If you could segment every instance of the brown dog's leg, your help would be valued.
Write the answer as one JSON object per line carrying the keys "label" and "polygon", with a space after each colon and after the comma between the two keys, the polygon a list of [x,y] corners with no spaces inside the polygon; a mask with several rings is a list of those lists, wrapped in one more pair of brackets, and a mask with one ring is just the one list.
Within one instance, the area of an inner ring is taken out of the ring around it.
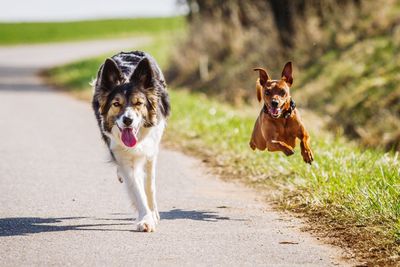
{"label": "brown dog's leg", "polygon": [[301,152],[302,156],[304,161],[309,164],[311,164],[313,160],[314,160],[312,151],[309,144],[309,135],[307,131],[305,129],[303,125],[300,125],[300,130],[298,136],[298,138],[302,141],[300,142]]}
{"label": "brown dog's leg", "polygon": [[268,150],[271,151],[281,151],[287,156],[293,155],[294,153],[294,149],[290,146],[284,142],[275,140],[271,140],[268,145]]}
{"label": "brown dog's leg", "polygon": [[251,149],[255,150],[256,148],[262,151],[266,149],[266,142],[262,134],[260,125],[259,120],[259,118],[257,118],[252,134],[251,140],[250,140],[249,144],[251,148]]}

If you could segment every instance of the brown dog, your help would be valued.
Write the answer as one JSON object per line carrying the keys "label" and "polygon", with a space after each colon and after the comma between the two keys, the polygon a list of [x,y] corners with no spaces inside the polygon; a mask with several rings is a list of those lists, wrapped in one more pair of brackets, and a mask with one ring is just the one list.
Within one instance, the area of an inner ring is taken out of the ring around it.
{"label": "brown dog", "polygon": [[296,144],[296,137],[300,139],[301,153],[305,162],[310,164],[313,160],[313,155],[309,143],[309,135],[304,126],[290,94],[290,88],[293,82],[292,71],[292,62],[287,62],[283,70],[280,80],[271,80],[268,75],[265,69],[259,68],[253,70],[258,71],[260,76],[256,84],[257,97],[259,101],[264,100],[264,105],[256,121],[250,142],[250,146],[253,150],[258,149],[263,151],[267,148],[270,151],[281,151],[288,156],[294,154],[294,148]]}

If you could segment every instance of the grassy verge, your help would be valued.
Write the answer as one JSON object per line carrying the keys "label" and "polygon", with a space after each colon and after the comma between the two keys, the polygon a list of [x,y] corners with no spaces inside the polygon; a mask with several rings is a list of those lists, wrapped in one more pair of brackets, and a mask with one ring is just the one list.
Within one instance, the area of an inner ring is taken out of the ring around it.
{"label": "grassy verge", "polygon": [[[165,137],[167,144],[172,145],[198,156],[211,165],[217,173],[228,179],[237,179],[259,188],[265,188],[276,193],[273,198],[280,207],[306,214],[308,219],[312,221],[313,228],[331,237],[336,242],[346,246],[350,245],[357,255],[367,261],[388,263],[399,259],[400,225],[400,160],[397,155],[389,154],[374,150],[362,149],[340,138],[336,138],[318,131],[312,134],[312,147],[317,161],[310,167],[302,161],[298,147],[295,156],[289,157],[276,153],[254,152],[247,146],[257,111],[249,107],[238,109],[211,99],[203,94],[190,93],[184,90],[170,90],[173,110]],[[89,91],[87,84],[95,74],[100,63],[104,57],[71,64],[50,70],[50,80],[72,91]],[[168,47],[172,45],[170,37],[143,49],[153,54],[164,65]]]}
{"label": "grassy verge", "polygon": [[127,37],[135,35],[142,35],[172,32],[183,28],[184,24],[184,17],[173,17],[171,18],[151,18],[129,19],[98,20],[90,21],[64,22],[38,23],[0,23],[0,45],[8,45],[26,43],[40,43],[49,42],[72,41],[104,38]]}

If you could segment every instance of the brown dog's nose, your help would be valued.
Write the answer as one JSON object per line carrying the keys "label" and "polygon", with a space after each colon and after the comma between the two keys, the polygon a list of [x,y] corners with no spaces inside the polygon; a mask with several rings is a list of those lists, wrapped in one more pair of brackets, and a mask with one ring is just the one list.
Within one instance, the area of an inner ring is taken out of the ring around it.
{"label": "brown dog's nose", "polygon": [[123,122],[126,126],[130,126],[132,124],[133,120],[131,118],[124,116],[123,118]]}
{"label": "brown dog's nose", "polygon": [[278,108],[279,102],[279,101],[275,99],[274,98],[271,102],[272,107],[276,108],[277,106]]}

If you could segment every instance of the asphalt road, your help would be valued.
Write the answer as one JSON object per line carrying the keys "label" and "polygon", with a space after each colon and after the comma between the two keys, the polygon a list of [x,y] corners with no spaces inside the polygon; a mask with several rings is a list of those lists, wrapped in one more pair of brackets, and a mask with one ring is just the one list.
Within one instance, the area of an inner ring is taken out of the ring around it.
{"label": "asphalt road", "polygon": [[301,223],[297,220],[274,211],[265,203],[256,199],[257,194],[243,186],[224,182],[209,174],[199,161],[174,151],[162,149],[159,157],[157,184],[161,221],[155,233],[140,233],[134,231],[133,217],[123,186],[117,180],[115,167],[107,161],[107,152],[101,140],[93,114],[89,105],[46,87],[36,75],[40,69],[84,57],[134,47],[147,40],[137,39],[10,47],[0,47],[0,266],[46,266],[50,265],[97,266],[145,266],[149,265],[166,266],[174,265],[185,266],[211,265],[228,266],[246,265],[251,266],[326,266],[346,264],[340,259],[342,251],[322,243],[308,234],[300,231]]}

